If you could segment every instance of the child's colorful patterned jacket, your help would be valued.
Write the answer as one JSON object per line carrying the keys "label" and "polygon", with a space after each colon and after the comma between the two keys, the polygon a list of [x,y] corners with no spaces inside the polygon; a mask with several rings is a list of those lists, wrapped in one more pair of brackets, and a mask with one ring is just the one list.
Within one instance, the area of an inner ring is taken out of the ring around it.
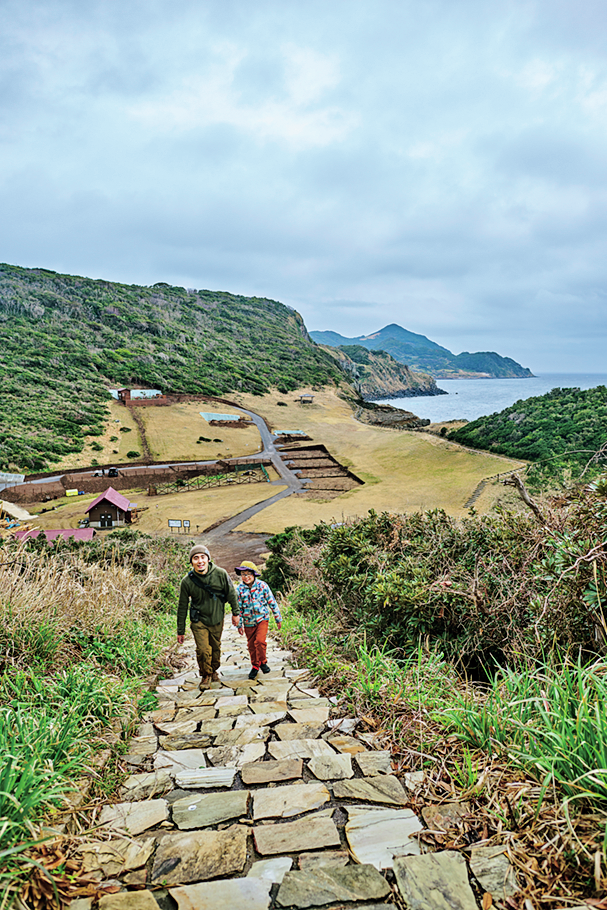
{"label": "child's colorful patterned jacket", "polygon": [[256,579],[250,588],[241,581],[236,588],[237,597],[241,612],[240,616],[239,627],[246,626],[250,627],[269,619],[270,608],[277,623],[282,621],[280,611],[271,590],[266,582]]}

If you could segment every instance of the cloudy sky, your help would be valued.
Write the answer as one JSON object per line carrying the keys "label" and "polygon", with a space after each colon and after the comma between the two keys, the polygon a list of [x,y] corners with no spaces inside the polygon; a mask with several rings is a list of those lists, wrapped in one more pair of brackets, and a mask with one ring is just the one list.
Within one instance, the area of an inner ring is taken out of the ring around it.
{"label": "cloudy sky", "polygon": [[455,350],[497,350],[538,371],[606,371],[607,200],[607,3],[599,0],[282,0],[0,0],[0,261],[145,285],[160,282],[276,298],[299,309],[310,329],[332,329],[347,335],[367,334],[393,321]]}

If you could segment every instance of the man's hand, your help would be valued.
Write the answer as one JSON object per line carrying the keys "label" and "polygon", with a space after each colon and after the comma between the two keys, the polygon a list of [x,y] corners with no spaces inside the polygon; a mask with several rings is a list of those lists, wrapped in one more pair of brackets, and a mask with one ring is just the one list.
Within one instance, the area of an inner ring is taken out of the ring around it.
{"label": "man's hand", "polygon": [[178,633],[177,638],[177,640],[178,644],[182,644],[184,643],[185,635],[179,635]]}
{"label": "man's hand", "polygon": [[235,614],[232,614],[232,624],[236,627],[238,627],[239,621],[239,615]]}

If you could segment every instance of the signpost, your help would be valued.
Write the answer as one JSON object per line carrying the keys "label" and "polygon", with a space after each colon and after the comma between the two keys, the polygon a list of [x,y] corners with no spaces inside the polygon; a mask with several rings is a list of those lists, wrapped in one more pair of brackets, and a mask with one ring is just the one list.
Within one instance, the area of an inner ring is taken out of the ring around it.
{"label": "signpost", "polygon": [[190,528],[190,520],[168,519],[168,526],[172,531],[187,533]]}

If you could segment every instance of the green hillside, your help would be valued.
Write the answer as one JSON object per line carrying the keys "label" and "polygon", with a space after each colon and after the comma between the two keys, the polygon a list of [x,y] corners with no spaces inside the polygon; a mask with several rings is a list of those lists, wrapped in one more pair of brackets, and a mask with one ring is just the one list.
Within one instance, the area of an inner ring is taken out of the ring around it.
{"label": "green hillside", "polygon": [[128,285],[0,264],[0,402],[0,470],[42,471],[65,454],[83,449],[85,435],[101,434],[110,387],[137,384],[174,392],[221,396],[238,389],[261,395],[275,385],[282,391],[340,380],[342,375],[331,357],[311,342],[300,314],[276,301],[205,290],[194,291],[161,283],[150,287]]}
{"label": "green hillside", "polygon": [[587,464],[593,452],[598,451],[607,441],[607,387],[599,386],[589,390],[557,388],[542,396],[521,400],[501,412],[482,417],[450,433],[449,438],[466,445],[536,462],[543,462],[541,473],[551,475],[557,474],[568,466],[578,470]]}

